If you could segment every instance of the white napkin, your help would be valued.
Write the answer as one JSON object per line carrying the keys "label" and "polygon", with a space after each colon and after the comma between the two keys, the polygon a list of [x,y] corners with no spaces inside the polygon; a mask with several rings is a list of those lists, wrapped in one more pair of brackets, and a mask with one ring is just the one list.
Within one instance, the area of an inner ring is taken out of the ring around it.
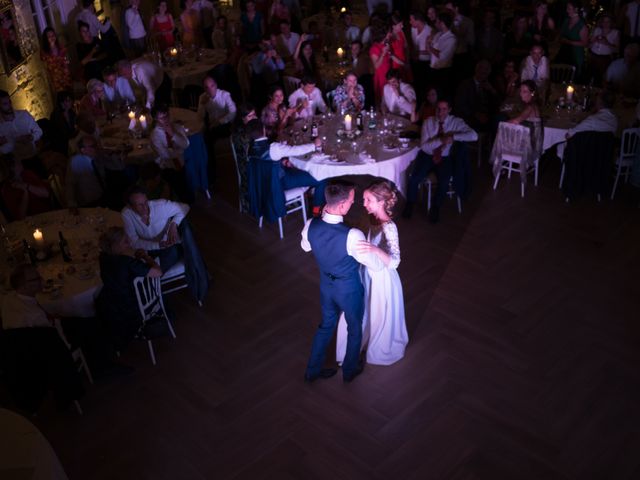
{"label": "white napkin", "polygon": [[359,159],[361,163],[375,163],[376,161],[371,155],[366,152],[361,152],[359,155]]}

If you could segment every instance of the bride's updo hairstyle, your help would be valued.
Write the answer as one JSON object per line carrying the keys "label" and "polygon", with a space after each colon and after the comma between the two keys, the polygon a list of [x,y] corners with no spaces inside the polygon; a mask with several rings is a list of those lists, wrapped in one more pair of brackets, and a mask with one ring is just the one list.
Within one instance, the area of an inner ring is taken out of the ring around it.
{"label": "bride's updo hairstyle", "polygon": [[375,196],[378,201],[384,201],[384,207],[385,211],[389,217],[393,217],[393,209],[397,202],[398,197],[397,196],[396,189],[391,182],[384,180],[374,182],[367,187],[366,191],[368,191]]}

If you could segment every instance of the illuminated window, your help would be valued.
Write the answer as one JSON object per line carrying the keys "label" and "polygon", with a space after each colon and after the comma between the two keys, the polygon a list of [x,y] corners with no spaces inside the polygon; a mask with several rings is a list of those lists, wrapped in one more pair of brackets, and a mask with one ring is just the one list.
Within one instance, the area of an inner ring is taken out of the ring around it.
{"label": "illuminated window", "polygon": [[38,32],[41,35],[45,28],[50,27],[55,28],[55,23],[53,9],[57,8],[58,0],[30,0],[35,25]]}

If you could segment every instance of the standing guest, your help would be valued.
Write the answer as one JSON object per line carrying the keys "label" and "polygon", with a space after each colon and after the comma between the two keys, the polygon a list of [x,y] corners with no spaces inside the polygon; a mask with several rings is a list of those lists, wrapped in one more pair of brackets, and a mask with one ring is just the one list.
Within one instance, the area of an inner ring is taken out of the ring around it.
{"label": "standing guest", "polygon": [[206,76],[203,81],[204,93],[199,97],[198,108],[198,116],[202,119],[204,126],[205,141],[207,146],[208,154],[208,167],[209,183],[210,187],[214,187],[216,174],[216,163],[215,146],[218,139],[230,137],[231,129],[231,124],[235,118],[236,114],[236,106],[229,92],[218,88],[216,81],[210,76]]}
{"label": "standing guest", "polygon": [[293,56],[295,63],[295,67],[296,73],[300,76],[310,76],[318,78],[318,71],[315,54],[311,43],[308,39],[308,35],[303,33],[300,37]]}
{"label": "standing guest", "polygon": [[157,156],[155,161],[162,170],[162,176],[170,185],[172,189],[181,200],[190,199],[191,195],[187,193],[186,180],[184,170],[184,151],[188,148],[190,143],[186,132],[184,126],[173,122],[170,117],[169,108],[162,104],[155,107],[152,113],[155,123],[154,127],[150,135],[151,144]]}
{"label": "standing guest", "polygon": [[409,20],[411,27],[411,66],[414,80],[416,85],[421,86],[425,84],[427,80],[429,72],[430,55],[428,45],[428,40],[432,33],[432,28],[426,22],[424,15],[420,11],[415,11],[410,14]]}
{"label": "standing guest", "polygon": [[461,82],[459,86],[455,97],[454,112],[468,124],[473,129],[478,132],[487,132],[491,138],[494,135],[497,122],[496,116],[499,104],[499,97],[498,93],[490,83],[489,79],[491,72],[491,64],[486,60],[481,60],[476,64],[474,76]]}
{"label": "standing guest", "polygon": [[391,55],[391,47],[388,38],[388,30],[385,25],[376,23],[372,25],[372,38],[373,42],[369,50],[369,53],[374,71],[374,80],[373,78],[375,101],[377,105],[382,103],[384,86],[386,83],[386,76],[391,67],[392,62]]}
{"label": "standing guest", "polygon": [[68,146],[69,140],[75,137],[77,129],[76,123],[77,119],[76,113],[73,107],[73,97],[70,91],[60,91],[56,96],[56,103],[53,111],[50,117],[53,128],[53,134],[51,140],[51,146],[54,151],[67,155],[68,153]]}
{"label": "standing guest", "polygon": [[291,59],[296,52],[300,38],[299,34],[291,31],[291,26],[288,20],[280,20],[279,30],[280,34],[276,37],[276,49],[282,58],[287,59]]}
{"label": "standing guest", "polygon": [[261,120],[264,126],[267,137],[272,138],[276,137],[286,126],[289,120],[295,116],[296,108],[287,108],[284,102],[284,94],[283,89],[279,86],[272,86],[269,96],[269,101],[262,111],[261,116]]}
{"label": "standing guest", "polygon": [[362,340],[362,324],[365,307],[363,286],[359,272],[361,263],[373,272],[379,272],[384,266],[379,257],[371,253],[362,253],[357,248],[360,242],[365,240],[364,235],[360,230],[343,225],[343,219],[354,203],[354,185],[343,181],[333,181],[326,188],[327,204],[321,217],[308,220],[302,232],[301,248],[306,252],[313,251],[320,270],[320,283],[322,314],[322,320],[314,337],[311,352],[304,377],[305,382],[312,382],[319,378],[326,379],[336,374],[338,370],[331,368],[323,368],[327,348],[333,336],[340,314],[344,313],[348,331],[346,348],[342,366],[344,382],[348,383],[354,380],[364,369],[359,359]]}
{"label": "standing guest", "polygon": [[505,56],[514,60],[517,66],[519,66],[523,59],[529,54],[533,41],[530,33],[528,29],[528,22],[526,17],[522,14],[516,14],[516,15],[513,21],[513,26],[511,31],[507,33],[504,44]]}
{"label": "standing guest", "polygon": [[526,57],[522,65],[522,70],[520,76],[521,80],[531,80],[535,82],[540,91],[544,91],[550,78],[549,65],[547,58],[544,54],[545,53],[541,45],[533,45],[530,52],[530,55]]}
{"label": "standing guest", "polygon": [[438,187],[435,201],[429,213],[429,219],[433,224],[439,221],[439,210],[445,198],[449,181],[453,173],[453,157],[459,158],[466,150],[457,142],[469,142],[477,140],[477,133],[473,130],[461,119],[451,115],[451,106],[448,100],[439,100],[436,115],[424,121],[421,134],[421,148],[416,158],[413,171],[408,181],[407,202],[403,215],[406,218],[410,218],[417,198],[419,186],[431,171],[435,170],[438,178]]}
{"label": "standing guest", "polygon": [[357,40],[352,42],[350,48],[350,61],[352,70],[359,80],[364,75],[373,75],[373,70],[370,57],[364,50],[361,40]]}
{"label": "standing guest", "polygon": [[181,0],[181,7],[183,11],[180,16],[180,20],[182,29],[182,43],[185,48],[198,47],[202,46],[202,28],[200,22],[200,16],[198,11],[193,6],[195,0]]}
{"label": "standing guest", "polygon": [[115,31],[109,19],[105,19],[104,23],[99,20],[96,13],[94,0],[82,0],[82,10],[76,15],[76,24],[84,23],[88,27],[90,34],[93,39],[100,39],[103,49],[108,55],[107,64],[111,64],[125,57],[122,47]]}
{"label": "standing guest", "polygon": [[271,34],[276,34],[280,33],[280,26],[282,21],[291,22],[291,14],[288,7],[280,0],[273,0],[270,8],[268,14],[269,29]]}
{"label": "standing guest", "polygon": [[640,0],[632,0],[623,7],[622,15],[622,23],[624,26],[624,41],[625,45],[631,43],[640,44]]}
{"label": "standing guest", "polygon": [[608,66],[604,79],[606,87],[630,97],[640,97],[640,64],[638,60],[640,57],[640,45],[635,43],[630,43],[625,47],[623,58],[616,59]]}
{"label": "standing guest", "polygon": [[474,25],[472,20],[461,13],[459,0],[455,0],[446,2],[445,7],[450,13],[453,18],[452,27],[452,31],[457,38],[456,49],[454,57],[454,67],[456,71],[458,80],[465,78],[469,75],[472,62],[470,53],[474,47],[475,39]]}
{"label": "standing guest", "polygon": [[443,11],[438,17],[436,24],[437,32],[429,45],[429,49],[431,57],[430,67],[433,80],[436,86],[446,93],[451,91],[451,71],[457,42],[456,37],[451,30],[452,18],[449,13]]}
{"label": "standing guest", "polygon": [[327,107],[320,91],[316,86],[316,80],[312,77],[305,76],[301,80],[301,86],[288,97],[289,107],[297,109],[296,118],[310,118],[314,116],[318,110],[321,113],[326,113]]}
{"label": "standing guest", "polygon": [[575,0],[568,0],[566,7],[567,16],[562,25],[560,31],[560,37],[559,41],[561,45],[560,50],[556,58],[556,62],[567,63],[576,67],[576,71],[575,76],[576,80],[581,79],[585,62],[585,49],[588,45],[589,41],[588,36],[588,28],[580,15],[580,4]]}
{"label": "standing guest", "polygon": [[146,50],[146,37],[147,33],[139,10],[140,0],[129,0],[129,6],[126,10],[124,15],[126,27],[128,31],[129,47],[131,48],[134,58],[142,56]]}
{"label": "standing guest", "polygon": [[83,69],[83,75],[85,80],[96,79],[101,79],[101,73],[108,63],[108,55],[101,45],[99,40],[91,35],[88,24],[80,22],[78,26],[80,36],[80,40],[76,45],[77,56],[80,64]]}
{"label": "standing guest", "polygon": [[360,40],[361,32],[359,27],[353,24],[353,14],[348,10],[340,14],[340,22],[338,26],[337,33],[338,46],[343,46],[351,45],[355,41]]}
{"label": "standing guest", "polygon": [[41,58],[47,69],[53,90],[56,93],[65,90],[70,90],[72,86],[72,82],[70,64],[66,48],[59,44],[58,38],[56,33],[51,27],[47,27],[43,32],[41,46]]}
{"label": "standing guest", "polygon": [[333,102],[337,111],[346,113],[355,114],[359,113],[364,108],[365,102],[365,95],[364,88],[358,84],[358,80],[355,74],[350,71],[345,77],[342,85],[339,85],[334,92]]}
{"label": "standing guest", "polygon": [[408,47],[406,37],[403,30],[404,28],[404,23],[402,18],[395,14],[391,16],[391,31],[389,37],[391,48],[390,54],[392,62],[392,69],[399,69],[403,74],[403,78],[410,82],[411,78],[408,69],[409,65],[407,53]]}
{"label": "standing guest", "polygon": [[[390,365],[403,358],[408,339],[406,327],[402,286],[397,270],[400,260],[400,247],[397,227],[392,218],[393,209],[397,201],[397,193],[389,181],[375,181],[363,193],[363,201],[365,209],[370,215],[371,223],[366,241],[360,241],[356,248],[359,253],[377,255],[384,267],[378,271],[371,271],[367,268],[361,268],[361,275],[363,279],[366,303],[363,324],[363,332],[368,332],[368,338],[362,339],[366,346],[366,363],[377,365]],[[342,363],[346,352],[347,336],[346,324],[341,316],[338,326],[336,346],[337,360]]]}
{"label": "standing guest", "polygon": [[387,75],[387,83],[384,87],[383,101],[381,106],[382,111],[410,118],[412,122],[417,121],[417,115],[416,108],[417,104],[415,91],[411,85],[402,81],[400,71],[396,69],[391,69]]}
{"label": "standing guest", "polygon": [[79,207],[91,207],[102,206],[105,192],[105,174],[104,167],[98,156],[98,143],[94,137],[85,135],[81,137],[78,143],[78,153],[73,156],[69,162],[65,179],[67,206],[73,209]]}
{"label": "standing guest", "polygon": [[254,55],[250,60],[251,72],[252,72],[250,93],[255,105],[259,106],[263,105],[269,88],[272,86],[281,84],[280,79],[281,73],[285,68],[285,63],[269,39],[264,39],[261,44],[261,51]]}
{"label": "standing guest", "polygon": [[201,46],[205,46],[208,48],[212,48],[212,44],[211,42],[213,29],[217,13],[213,3],[209,0],[195,0],[193,3],[193,7],[199,14],[199,19],[202,31],[203,39]]}
{"label": "standing guest", "polygon": [[426,15],[426,21],[427,25],[431,27],[432,30],[437,30],[436,24],[438,20],[438,11],[435,6],[431,5],[427,8]]}
{"label": "standing guest", "polygon": [[264,20],[262,14],[256,10],[256,3],[252,0],[248,0],[245,4],[245,9],[242,13],[240,18],[242,27],[242,43],[250,50],[255,49],[260,43],[265,32]]}
{"label": "standing guest", "polygon": [[213,30],[212,37],[212,47],[215,49],[220,49],[231,50],[233,43],[233,39],[230,31],[228,27],[227,18],[221,15],[217,19]]}
{"label": "standing guest", "polygon": [[501,100],[500,104],[506,100],[514,98],[519,95],[519,87],[520,79],[518,71],[516,69],[514,60],[505,60],[505,62],[500,75],[495,78],[495,86]]}
{"label": "standing guest", "polygon": [[[17,160],[22,161],[32,160],[37,154],[36,142],[42,137],[42,131],[31,114],[25,110],[14,110],[10,96],[6,91],[0,89],[0,154],[12,153]],[[41,174],[41,169],[36,168],[37,173]]]}
{"label": "standing guest", "polygon": [[106,116],[106,111],[103,103],[105,95],[104,83],[96,79],[91,79],[87,84],[87,92],[81,99],[79,103],[79,112],[86,112],[95,118],[101,118]]}
{"label": "standing guest", "polygon": [[488,60],[494,66],[498,65],[502,59],[503,53],[504,36],[497,26],[497,16],[495,11],[491,10],[487,10],[484,14],[482,24],[476,35],[476,56],[481,60]]}
{"label": "standing guest", "polygon": [[151,18],[150,23],[150,31],[151,35],[156,41],[160,52],[164,52],[175,45],[175,39],[173,33],[176,27],[173,17],[168,11],[167,0],[161,0],[158,4],[154,14]]}
{"label": "standing guest", "polygon": [[545,51],[548,51],[549,43],[554,39],[556,26],[554,20],[548,15],[548,6],[546,0],[538,0],[535,5],[534,14],[529,21],[529,31],[532,37],[533,42],[541,45]]}
{"label": "standing guest", "polygon": [[613,28],[613,20],[611,16],[605,13],[600,18],[597,26],[593,31],[589,40],[590,52],[590,63],[591,77],[599,86],[607,69],[612,60],[618,55],[620,46],[620,33],[618,29]]}
{"label": "standing guest", "polygon": [[393,11],[393,0],[367,0],[366,3],[369,14],[371,16],[377,13],[388,14]]}
{"label": "standing guest", "polygon": [[12,220],[22,220],[26,217],[49,211],[52,209],[51,197],[51,193],[47,182],[39,178],[37,174],[24,168],[21,162],[17,160],[9,154],[0,160],[7,172],[6,176],[0,185],[0,192],[3,203]]}
{"label": "standing guest", "polygon": [[618,117],[612,110],[615,103],[615,93],[604,89],[597,97],[595,103],[595,111],[584,119],[574,127],[569,130],[566,135],[567,140],[579,132],[609,132],[615,135],[618,129]]}
{"label": "standing guest", "polygon": [[102,234],[99,241],[100,251],[99,261],[100,267],[100,274],[103,285],[96,300],[98,313],[109,331],[115,347],[118,351],[122,351],[143,327],[133,283],[135,278],[148,276],[155,279],[163,275],[160,267],[147,251],[141,248],[134,248],[125,230],[120,227],[110,227],[106,232]]}
{"label": "standing guest", "polygon": [[146,108],[152,108],[155,103],[169,103],[171,95],[171,89],[170,82],[163,70],[162,67],[153,62],[143,59],[138,59],[132,62],[125,60],[118,61],[117,68],[119,76],[116,85],[122,97],[127,101],[134,103],[138,102],[146,106]]}

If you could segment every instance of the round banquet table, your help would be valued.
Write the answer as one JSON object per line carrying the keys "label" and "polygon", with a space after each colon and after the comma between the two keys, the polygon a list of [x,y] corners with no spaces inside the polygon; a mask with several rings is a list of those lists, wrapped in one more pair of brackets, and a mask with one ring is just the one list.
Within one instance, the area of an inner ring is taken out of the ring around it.
{"label": "round banquet table", "polygon": [[32,423],[22,416],[5,408],[0,408],[0,442],[3,446],[0,450],[0,477],[4,480],[67,480],[67,476],[55,452],[45,437]]}
{"label": "round banquet table", "polygon": [[[369,175],[390,180],[404,195],[406,191],[406,172],[418,153],[418,140],[411,140],[404,149],[398,138],[402,131],[416,132],[418,128],[410,124],[409,120],[397,116],[387,115],[387,124],[385,128],[384,116],[377,114],[377,127],[374,131],[367,128],[369,116],[364,114],[363,122],[366,128],[361,135],[352,139],[337,134],[343,126],[343,119],[334,114],[314,117],[319,126],[319,135],[324,139],[323,154],[311,154],[300,157],[291,157],[290,161],[297,168],[307,171],[317,180],[348,175]],[[311,120],[306,122],[309,127],[309,131],[305,134],[300,130],[305,121],[299,119],[292,128],[286,130],[279,140],[288,141],[291,145],[311,142],[310,131]]]}
{"label": "round banquet table", "polygon": [[[226,62],[227,54],[226,50],[200,49],[200,55],[199,60],[195,49],[189,49],[181,52],[179,58],[172,60],[167,51],[164,56],[167,61],[163,68],[171,80],[173,89],[176,90],[182,89],[188,85],[195,85],[200,86],[204,78],[209,71],[218,65]],[[144,57],[150,61],[154,61],[154,55],[148,54]]]}
{"label": "round banquet table", "polygon": [[[203,125],[196,112],[187,109],[172,107],[170,113],[172,120],[184,126],[189,138],[190,146],[184,151],[185,167],[185,173],[187,184],[192,191],[201,190],[206,191],[208,187],[208,155],[202,132]],[[139,165],[155,160],[156,155],[152,148],[149,137],[152,127],[151,115],[147,115],[148,128],[145,136],[141,138],[134,138],[128,130],[130,120],[126,114],[120,114],[110,123],[102,126],[101,144],[104,149],[115,151],[123,150],[128,151],[127,158],[127,164]]]}
{"label": "round banquet table", "polygon": [[[34,245],[33,234],[36,228],[42,232],[44,242],[51,245],[51,254],[48,259],[37,262],[37,268],[44,281],[44,290],[36,296],[38,302],[46,312],[55,316],[70,317],[92,317],[96,315],[94,301],[102,286],[100,277],[98,260],[99,252],[98,241],[101,234],[112,226],[122,226],[122,220],[119,212],[101,208],[79,209],[79,215],[73,215],[67,210],[58,210],[30,217],[24,220],[10,223],[6,227],[9,240],[16,246],[14,257],[21,261],[23,239]],[[62,232],[69,245],[72,262],[64,263],[58,245],[58,231]],[[0,273],[6,282],[12,266],[7,260],[0,264]]]}

